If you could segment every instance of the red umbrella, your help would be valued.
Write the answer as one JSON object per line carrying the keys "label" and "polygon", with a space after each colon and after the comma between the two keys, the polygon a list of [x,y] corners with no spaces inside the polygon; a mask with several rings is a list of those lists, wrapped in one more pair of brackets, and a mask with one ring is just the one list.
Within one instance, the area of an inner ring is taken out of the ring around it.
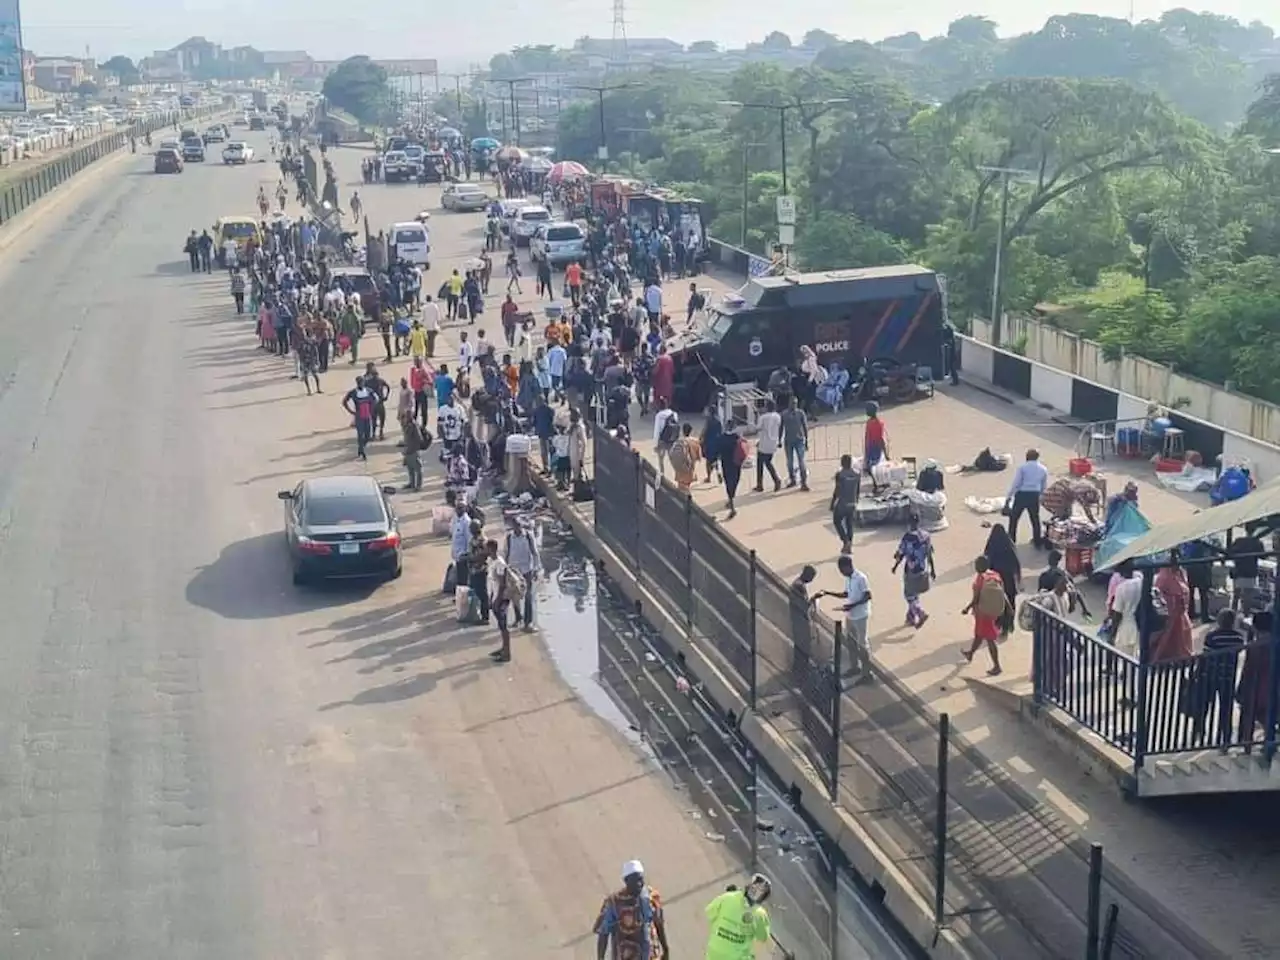
{"label": "red umbrella", "polygon": [[573,161],[562,161],[554,164],[547,175],[548,182],[557,183],[563,181],[584,179],[590,176],[589,171],[580,163]]}

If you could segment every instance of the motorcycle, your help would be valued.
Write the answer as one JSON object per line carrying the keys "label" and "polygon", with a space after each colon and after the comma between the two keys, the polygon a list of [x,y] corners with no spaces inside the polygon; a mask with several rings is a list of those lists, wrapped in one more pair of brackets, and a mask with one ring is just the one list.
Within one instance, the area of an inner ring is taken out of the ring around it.
{"label": "motorcycle", "polygon": [[871,401],[905,403],[915,400],[918,395],[916,364],[902,364],[890,359],[879,359],[864,362],[851,380],[847,393],[848,398],[852,401],[863,402]]}

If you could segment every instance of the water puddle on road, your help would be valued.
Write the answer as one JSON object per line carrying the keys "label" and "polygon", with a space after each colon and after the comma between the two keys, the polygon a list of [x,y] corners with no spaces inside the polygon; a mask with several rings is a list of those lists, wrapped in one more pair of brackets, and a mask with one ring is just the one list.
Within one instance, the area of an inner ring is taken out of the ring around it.
{"label": "water puddle on road", "polygon": [[775,935],[782,947],[801,960],[838,956],[843,960],[901,960],[921,955],[884,922],[883,911],[830,843],[785,800],[786,789],[754,756],[719,709],[687,677],[680,661],[655,631],[632,611],[607,578],[599,578],[589,556],[558,521],[545,518],[538,521],[544,567],[549,573],[535,592],[536,618],[544,641],[560,674],[586,704],[672,777],[675,787],[687,798],[686,811],[708,843],[727,845],[742,864],[744,882],[753,868],[769,875],[774,889],[769,905]]}

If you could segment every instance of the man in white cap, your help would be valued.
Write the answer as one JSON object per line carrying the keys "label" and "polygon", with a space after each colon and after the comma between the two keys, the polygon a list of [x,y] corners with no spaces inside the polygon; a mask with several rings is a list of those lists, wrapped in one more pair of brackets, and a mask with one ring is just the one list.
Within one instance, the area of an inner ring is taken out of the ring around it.
{"label": "man in white cap", "polygon": [[597,960],[603,960],[612,941],[612,960],[662,960],[670,955],[660,897],[657,891],[646,884],[643,864],[638,860],[631,860],[623,865],[622,876],[624,887],[605,898],[593,929],[597,936]]}

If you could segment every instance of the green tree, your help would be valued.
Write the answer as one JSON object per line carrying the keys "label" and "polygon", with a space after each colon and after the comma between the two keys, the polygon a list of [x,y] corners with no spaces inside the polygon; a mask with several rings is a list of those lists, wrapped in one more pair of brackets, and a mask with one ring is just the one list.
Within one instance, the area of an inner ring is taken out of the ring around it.
{"label": "green tree", "polygon": [[790,37],[785,33],[775,30],[766,36],[764,40],[761,44],[761,48],[765,50],[776,51],[786,51],[791,49],[793,45]]}
{"label": "green tree", "polygon": [[[1190,371],[1217,382],[1232,380],[1238,390],[1280,403],[1280,366],[1275,361],[1280,352],[1280,260],[1273,257],[1256,257],[1223,270],[1218,278],[1205,284],[1191,300],[1182,329]],[[1138,348],[1144,356],[1150,355],[1145,344]]]}
{"label": "green tree", "polygon": [[865,224],[852,215],[833,212],[823,212],[798,232],[794,251],[796,258],[803,269],[814,271],[900,264],[910,260],[905,246],[892,237]]}
{"label": "green tree", "polygon": [[324,80],[322,90],[325,99],[334,106],[349,113],[362,123],[375,124],[387,119],[392,100],[391,92],[386,71],[365,56],[353,56],[341,62]]}
{"label": "green tree", "polygon": [[139,83],[141,79],[138,69],[131,59],[122,55],[117,55],[111,57],[101,64],[99,69],[118,78],[121,85],[129,86]]}
{"label": "green tree", "polygon": [[99,89],[96,83],[91,80],[84,80],[76,88],[76,93],[82,97],[92,97],[97,95]]}
{"label": "green tree", "polygon": [[1273,73],[1265,78],[1260,87],[1260,94],[1257,99],[1250,103],[1246,111],[1243,132],[1263,140],[1266,146],[1274,148],[1280,145],[1280,73]]}

